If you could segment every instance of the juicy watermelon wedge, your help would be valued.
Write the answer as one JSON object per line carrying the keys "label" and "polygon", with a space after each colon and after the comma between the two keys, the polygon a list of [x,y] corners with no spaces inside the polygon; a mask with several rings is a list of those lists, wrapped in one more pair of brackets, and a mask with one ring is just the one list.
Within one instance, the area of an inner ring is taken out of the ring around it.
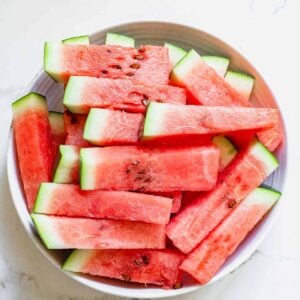
{"label": "juicy watermelon wedge", "polygon": [[114,146],[116,147],[94,148],[81,149],[80,155],[81,159],[81,177],[80,182],[82,190],[93,190],[97,189],[116,190],[130,190],[150,192],[170,192],[188,190],[200,191],[212,189],[216,182],[219,165],[219,151],[215,146],[189,147],[153,147],[131,146]]}
{"label": "juicy watermelon wedge", "polygon": [[80,147],[72,145],[60,145],[59,147],[60,155],[60,159],[57,165],[53,181],[56,183],[79,183],[79,155]]}
{"label": "juicy watermelon wedge", "polygon": [[67,110],[64,114],[64,122],[65,126],[66,136],[65,144],[68,145],[75,145],[81,147],[88,147],[92,145],[86,141],[83,139],[84,127],[86,122],[87,116],[78,114],[73,114],[68,111]]}
{"label": "juicy watermelon wedge", "polygon": [[198,53],[194,50],[190,50],[184,58],[176,65],[171,74],[171,80],[174,84],[185,87],[188,91],[191,103],[196,104],[201,104],[207,106],[247,106],[247,101],[220,76],[208,65],[204,61]]}
{"label": "juicy watermelon wedge", "polygon": [[75,248],[80,249],[138,249],[143,248],[160,249],[165,248],[165,225],[116,220],[100,220],[84,218],[76,218],[52,216],[41,214],[37,214],[33,213],[31,216],[39,235],[48,249],[71,249]]}
{"label": "juicy watermelon wedge", "polygon": [[188,105],[181,107],[176,105],[157,103],[153,102],[149,104],[146,116],[143,134],[143,139],[151,139],[164,137],[181,136],[213,135],[214,134],[245,130],[258,130],[271,127],[279,122],[279,117],[278,110],[266,108],[232,107],[212,107]]}
{"label": "juicy watermelon wedge", "polygon": [[176,104],[186,104],[186,94],[184,89],[166,85],[153,85],[139,84],[135,83],[130,80],[120,79],[98,78],[83,76],[71,76],[65,90],[63,103],[68,109],[70,111],[74,113],[88,113],[91,107],[124,110],[128,112],[145,112],[147,103],[150,101],[166,102]]}
{"label": "juicy watermelon wedge", "polygon": [[200,243],[216,225],[222,221],[232,210],[232,209],[246,197],[268,177],[278,166],[278,162],[274,156],[258,141],[254,140],[250,146],[246,150],[239,153],[232,162],[220,175],[216,186],[211,192],[199,194],[201,195],[189,204],[178,214],[171,220],[167,227],[167,235],[172,240],[173,244],[183,252],[188,253]]}
{"label": "juicy watermelon wedge", "polygon": [[75,217],[82,217],[102,219],[107,218],[134,221],[140,221],[148,223],[165,224],[169,222],[172,204],[172,199],[163,197],[139,193],[118,191],[81,191],[78,185],[47,183],[43,183],[40,188],[38,194],[34,209],[34,213],[40,213],[52,215]]}
{"label": "juicy watermelon wedge", "polygon": [[54,80],[66,83],[70,76],[80,76],[103,77],[118,79],[132,79],[141,82],[148,82],[160,84],[167,84],[169,76],[170,66],[167,49],[159,46],[141,46],[138,50],[133,48],[119,46],[101,45],[70,45],[53,42],[46,42],[44,50],[44,69]]}
{"label": "juicy watermelon wedge", "polygon": [[108,32],[106,36],[105,43],[107,45],[116,45],[126,47],[130,47],[134,48],[135,46],[135,40],[132,38],[124,35],[113,33]]}
{"label": "juicy watermelon wedge", "polygon": [[180,268],[188,273],[196,279],[201,284],[205,284],[209,282],[226,260],[236,249],[246,236],[267,212],[277,201],[281,194],[278,192],[262,188],[257,188],[240,204],[234,209],[230,215],[207,236],[200,245],[193,250],[182,263]]}
{"label": "juicy watermelon wedge", "polygon": [[181,286],[182,274],[179,269],[180,264],[184,258],[184,255],[178,251],[169,249],[163,250],[146,250],[74,250],[65,262],[62,268],[67,271],[86,273],[92,275],[109,277],[132,282],[136,282],[146,284],[153,284],[161,286],[165,288],[177,288]]}
{"label": "juicy watermelon wedge", "polygon": [[86,121],[84,131],[83,138],[92,144],[100,146],[117,144],[115,145],[126,144],[133,144],[138,142],[140,133],[140,129],[144,120],[143,114],[129,113],[121,111],[117,111],[106,109],[92,108],[89,113],[88,117]]}
{"label": "juicy watermelon wedge", "polygon": [[50,181],[52,176],[52,170],[55,156],[54,155],[51,135],[51,131],[48,117],[48,113],[46,99],[42,96],[35,93],[31,93],[12,103],[13,117],[13,126],[17,152],[19,168],[27,203],[28,210],[31,212],[33,207],[38,189],[41,182]]}

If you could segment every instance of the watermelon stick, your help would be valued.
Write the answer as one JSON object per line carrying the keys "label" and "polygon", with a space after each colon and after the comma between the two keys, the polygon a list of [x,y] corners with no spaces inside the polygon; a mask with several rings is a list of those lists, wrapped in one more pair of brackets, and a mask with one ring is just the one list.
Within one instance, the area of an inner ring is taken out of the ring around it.
{"label": "watermelon stick", "polygon": [[262,188],[257,188],[239,205],[235,208],[225,220],[219,225],[203,240],[201,244],[194,249],[181,264],[180,268],[188,273],[196,279],[201,284],[205,284],[210,281],[226,260],[235,250],[253,228],[267,212],[276,202],[279,198],[281,194],[279,192]]}

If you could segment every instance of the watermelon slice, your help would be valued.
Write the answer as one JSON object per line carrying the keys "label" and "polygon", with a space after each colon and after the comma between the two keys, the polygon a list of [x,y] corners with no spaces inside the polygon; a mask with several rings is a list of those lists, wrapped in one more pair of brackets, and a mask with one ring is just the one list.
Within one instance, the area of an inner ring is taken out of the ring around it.
{"label": "watermelon slice", "polygon": [[279,198],[281,194],[278,192],[262,188],[257,188],[239,205],[232,212],[229,216],[208,235],[198,247],[193,250],[183,262],[181,265],[181,269],[185,271],[195,278],[200,284],[205,284],[209,282],[226,260],[235,250],[247,235],[259,221],[276,202]]}
{"label": "watermelon slice", "polygon": [[134,48],[135,44],[135,40],[133,38],[123,35],[109,32],[108,34],[107,32],[105,43],[107,45],[116,45],[126,47],[130,47]]}
{"label": "watermelon slice", "polygon": [[219,148],[220,152],[220,164],[219,171],[223,171],[230,163],[235,157],[237,155],[237,151],[233,145],[226,137],[222,136],[215,136],[212,141],[214,145],[215,145]]}
{"label": "watermelon slice", "polygon": [[68,109],[70,111],[74,113],[88,113],[91,107],[116,109],[119,110],[124,110],[128,112],[145,112],[148,101],[166,102],[176,104],[186,104],[186,94],[184,89],[166,85],[161,85],[151,84],[153,85],[139,84],[135,83],[130,80],[120,79],[98,78],[83,76],[71,76],[67,85],[63,102]]}
{"label": "watermelon slice", "polygon": [[81,176],[80,183],[83,190],[105,189],[108,190],[132,190],[150,192],[170,192],[187,190],[196,191],[205,191],[210,190],[214,187],[217,178],[219,163],[219,150],[213,146],[170,147],[116,146],[115,147],[95,148],[81,149],[80,155],[81,159]]}
{"label": "watermelon slice", "polygon": [[46,42],[44,52],[44,69],[54,80],[66,83],[70,76],[86,76],[99,77],[132,79],[136,81],[163,84],[167,84],[169,76],[170,66],[168,55],[168,51],[165,47],[147,45],[141,46],[138,50],[133,48],[119,46],[101,45],[70,45],[54,42]]}
{"label": "watermelon slice", "polygon": [[217,73],[220,77],[224,77],[227,71],[230,61],[228,58],[217,56],[212,56],[206,55],[208,56],[202,56],[203,61]]}
{"label": "watermelon slice", "polygon": [[165,225],[116,220],[100,220],[84,218],[76,218],[52,216],[34,213],[31,216],[41,238],[48,249],[70,249],[74,248],[83,249],[138,249],[143,248],[160,249],[165,248]]}
{"label": "watermelon slice", "polygon": [[234,131],[256,129],[269,128],[278,123],[279,119],[278,110],[266,108],[232,107],[212,107],[188,105],[181,107],[176,105],[157,103],[153,102],[149,104],[146,116],[143,134],[143,139],[149,139],[165,137],[196,135],[209,135]]}
{"label": "watermelon slice", "polygon": [[79,146],[69,145],[61,145],[59,146],[60,156],[61,156],[56,168],[53,181],[56,183],[79,183],[79,154],[80,148]]}
{"label": "watermelon slice", "polygon": [[185,87],[188,91],[190,97],[189,99],[192,104],[201,104],[207,106],[247,106],[247,100],[245,99],[222,78],[208,65],[203,60],[199,54],[194,50],[190,50],[187,54],[175,67],[172,71],[170,79],[174,84]]}
{"label": "watermelon slice", "polygon": [[66,138],[64,125],[63,114],[58,112],[51,112],[53,111],[49,112],[49,119],[51,130],[52,142],[54,154],[55,157],[59,156],[58,155],[59,145],[65,143],[65,138]]}
{"label": "watermelon slice", "polygon": [[230,165],[220,174],[216,187],[210,192],[200,194],[198,198],[190,203],[178,214],[169,222],[167,229],[167,233],[169,237],[173,242],[175,246],[185,253],[189,252],[206,237],[209,232],[231,212],[234,207],[246,197],[258,186],[278,167],[278,162],[274,156],[260,143],[255,139],[248,148],[238,154]]}
{"label": "watermelon slice", "polygon": [[119,191],[81,191],[78,185],[49,183],[43,183],[40,187],[33,212],[53,215],[75,217],[84,217],[100,219],[107,218],[134,221],[140,221],[148,223],[167,224],[169,220],[172,206],[172,199],[163,197],[139,193]]}
{"label": "watermelon slice", "polygon": [[68,111],[67,110],[64,114],[64,122],[66,134],[66,138],[65,143],[67,145],[75,145],[81,147],[88,147],[91,145],[87,141],[83,139],[83,137],[84,127],[86,122],[87,116],[78,114],[73,114]]}
{"label": "watermelon slice", "polygon": [[241,94],[243,98],[249,100],[252,91],[254,86],[255,79],[251,76],[247,74],[238,72],[230,71],[228,71],[225,76],[224,78],[226,82],[232,86],[235,90]]}
{"label": "watermelon slice", "polygon": [[62,268],[67,271],[79,272],[92,275],[109,277],[132,282],[136,282],[145,284],[153,284],[161,286],[165,288],[179,288],[181,285],[182,275],[179,269],[180,264],[184,258],[184,255],[178,251],[169,249],[163,250],[141,250],[74,250],[65,262]]}
{"label": "watermelon slice", "polygon": [[69,38],[62,40],[63,45],[64,44],[71,45],[88,45],[90,44],[89,37],[88,35],[84,35],[82,36],[78,36]]}
{"label": "watermelon slice", "polygon": [[31,93],[12,103],[13,117],[13,127],[20,173],[26,197],[28,210],[31,212],[33,207],[38,189],[41,182],[50,181],[52,176],[52,171],[54,160],[54,156],[52,144],[50,124],[49,123],[47,105],[45,97],[35,93]]}
{"label": "watermelon slice", "polygon": [[139,139],[140,131],[144,118],[142,114],[132,113],[128,113],[121,111],[117,111],[106,109],[92,108],[90,112],[86,121],[83,138],[92,144],[101,146],[105,145],[122,144],[128,144],[137,143]]}

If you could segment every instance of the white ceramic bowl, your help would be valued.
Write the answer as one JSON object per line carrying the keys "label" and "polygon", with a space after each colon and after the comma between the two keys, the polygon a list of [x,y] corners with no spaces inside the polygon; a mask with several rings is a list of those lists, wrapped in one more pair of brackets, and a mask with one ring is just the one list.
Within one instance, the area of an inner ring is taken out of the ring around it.
{"label": "white ceramic bowl", "polygon": [[[235,50],[219,39],[200,30],[176,24],[157,22],[139,22],[135,23],[125,24],[98,31],[90,36],[91,43],[96,44],[104,43],[106,32],[112,32],[119,33],[134,37],[138,44],[155,44],[162,45],[166,40],[186,49],[194,48],[201,54],[210,54],[221,55],[230,58],[230,69],[239,70],[253,75],[256,79],[251,101],[262,106],[278,107],[274,97],[263,78],[247,60]],[[26,206],[18,169],[14,141],[11,133],[10,138],[10,145],[7,157],[7,166],[10,190],[18,214],[26,231],[40,250],[56,267],[60,268],[68,252],[64,251],[55,251],[46,249],[39,238],[28,213]],[[187,283],[181,289],[173,290],[165,290],[153,287],[146,288],[142,285],[127,283],[115,280],[95,277],[72,273],[65,273],[70,277],[83,284],[99,291],[120,296],[139,298],[158,298],[179,295],[197,290],[200,286],[193,283]],[[269,230],[272,223],[279,210],[281,200],[245,240],[211,281],[210,283],[215,282],[234,270],[249,258],[258,247]],[[47,97],[49,109],[54,110],[62,110],[63,87],[56,83],[42,71],[34,79],[27,90],[41,93]],[[287,145],[286,139],[276,153],[280,163],[279,169],[269,177],[265,184],[282,191],[286,175]]]}

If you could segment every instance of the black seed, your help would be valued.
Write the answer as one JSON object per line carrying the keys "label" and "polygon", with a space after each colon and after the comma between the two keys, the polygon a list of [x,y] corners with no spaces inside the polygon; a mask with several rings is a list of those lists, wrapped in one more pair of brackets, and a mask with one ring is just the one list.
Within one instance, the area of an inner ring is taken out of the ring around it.
{"label": "black seed", "polygon": [[76,124],[77,122],[77,117],[74,115],[72,115],[71,118],[70,122],[71,120],[71,124]]}
{"label": "black seed", "polygon": [[132,76],[135,74],[131,72],[127,72],[129,73],[126,73],[126,75],[131,77]]}
{"label": "black seed", "polygon": [[230,200],[228,204],[228,207],[231,208],[232,208],[237,204],[235,200]]}
{"label": "black seed", "polygon": [[175,288],[173,289],[178,289],[182,287],[182,284],[179,282],[177,282],[173,287]]}
{"label": "black seed", "polygon": [[111,50],[109,49],[107,49],[107,53],[111,53]]}
{"label": "black seed", "polygon": [[142,260],[145,265],[148,265],[150,262],[150,260],[148,256],[144,255],[142,255]]}
{"label": "black seed", "polygon": [[145,48],[140,48],[138,51],[141,53],[145,52]]}
{"label": "black seed", "polygon": [[110,67],[114,69],[119,69],[119,70],[123,68],[119,65],[111,65]]}
{"label": "black seed", "polygon": [[103,74],[107,74],[109,72],[107,70],[103,70],[101,71]]}

